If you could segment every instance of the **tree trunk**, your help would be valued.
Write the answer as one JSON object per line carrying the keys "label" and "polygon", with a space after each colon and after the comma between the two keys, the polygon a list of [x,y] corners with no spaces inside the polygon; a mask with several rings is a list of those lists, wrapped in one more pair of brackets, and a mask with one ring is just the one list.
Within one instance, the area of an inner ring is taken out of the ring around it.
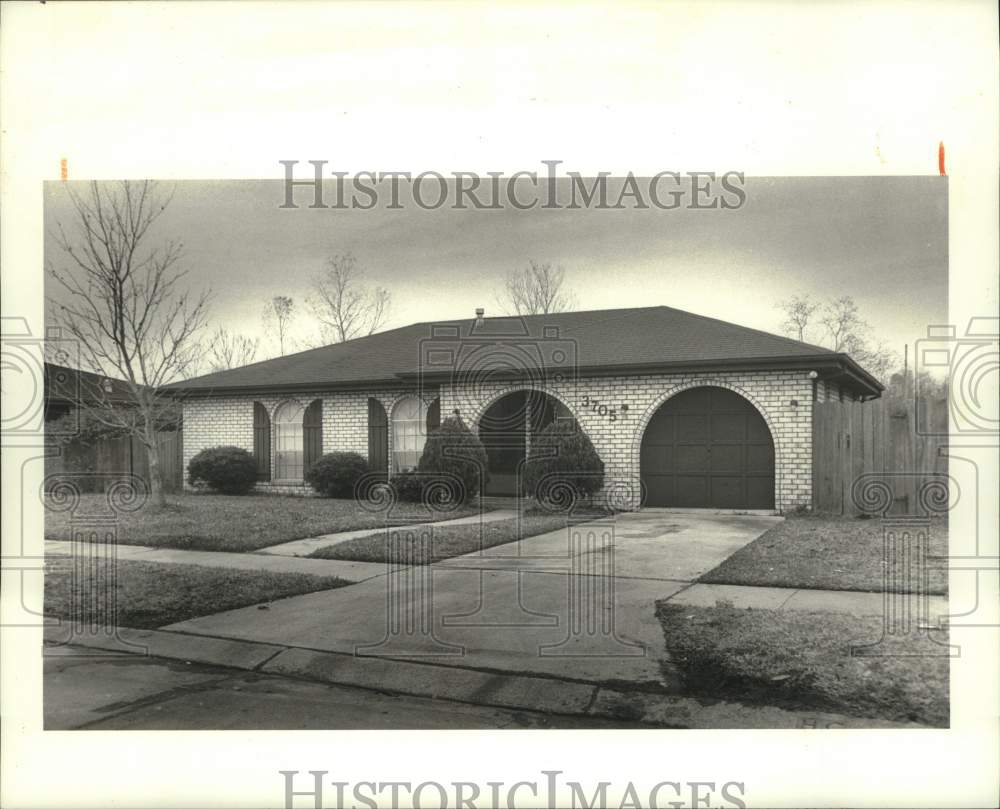
{"label": "tree trunk", "polygon": [[165,491],[162,478],[159,455],[159,447],[155,430],[151,431],[147,429],[145,439],[149,468],[149,479],[150,491],[154,504],[158,507],[165,507],[167,504]]}

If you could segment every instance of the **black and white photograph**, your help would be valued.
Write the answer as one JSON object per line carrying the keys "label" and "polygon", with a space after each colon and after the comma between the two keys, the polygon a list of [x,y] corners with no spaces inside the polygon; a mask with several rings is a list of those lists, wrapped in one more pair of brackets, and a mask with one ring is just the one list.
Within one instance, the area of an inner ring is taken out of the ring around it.
{"label": "black and white photograph", "polygon": [[[917,124],[918,83],[938,105],[940,54],[912,55],[911,71],[869,52],[807,60],[806,14],[845,37],[851,22],[829,7],[774,14],[789,30],[761,34],[771,48],[750,64],[772,89],[729,71],[749,45],[696,65],[684,36],[673,54],[647,53],[667,19],[702,42],[723,8],[626,3],[610,26],[635,34],[630,48],[597,30],[594,3],[565,31],[501,38],[532,11],[488,3],[282,4],[52,4],[4,3],[25,40],[59,48],[57,31],[108,22],[98,41],[120,43],[121,55],[94,52],[93,125],[35,165],[30,116],[42,87],[61,99],[66,56],[31,81],[7,78],[5,172],[19,153],[34,163],[4,180],[4,694],[5,806],[108,805],[357,806],[910,806],[948,793],[933,772],[879,777],[877,756],[896,769],[942,752],[967,774],[948,805],[988,805],[997,791],[997,473],[1000,371],[997,254],[996,120],[983,132]],[[948,70],[982,81],[948,112],[966,124],[997,107],[996,46],[981,40]],[[148,157],[118,111],[126,98],[177,86],[197,63],[204,82],[165,95]],[[967,32],[997,11],[971,2],[953,13],[923,5],[892,52],[913,54],[939,18]],[[714,92],[735,111],[757,99],[748,124],[703,131],[656,104],[707,111]],[[867,127],[885,98],[867,82],[873,74],[914,87],[883,108],[864,155],[831,156],[828,145]],[[807,138],[810,79],[846,110],[807,147],[779,124],[794,120]],[[27,787],[32,774],[76,752],[77,796]],[[908,4],[857,4],[871,43]],[[37,63],[6,25],[4,71]],[[793,65],[777,43],[791,42],[805,74],[774,85],[774,59]],[[240,75],[254,78],[223,113],[203,106]],[[102,784],[85,757],[114,757],[122,782]],[[313,27],[277,61],[270,49],[296,22]],[[249,15],[217,42],[198,22],[234,20]],[[629,135],[641,115],[665,125],[662,151],[652,130]],[[593,64],[569,44],[575,33],[593,43]],[[11,187],[32,189],[28,204],[12,208]],[[138,58],[137,76],[101,69]],[[538,12],[549,22],[571,10],[551,3]],[[557,63],[594,79],[574,84]],[[323,45],[320,22],[342,29]],[[771,130],[795,149],[767,144]]]}
{"label": "black and white photograph", "polygon": [[[908,355],[927,327],[947,317],[947,178],[749,178],[736,174],[502,182],[498,200],[428,175],[390,180],[303,181],[289,160],[284,181],[53,183],[46,186],[46,288],[54,347],[77,360],[47,363],[46,425],[58,447],[46,468],[46,614],[59,619],[46,662],[46,727],[93,729],[588,727],[948,727],[947,554],[947,456],[938,452],[947,422],[948,369]],[[136,653],[133,663],[77,660],[77,647]],[[150,666],[157,675],[126,699],[111,686]],[[86,682],[98,690],[88,711],[79,699]],[[203,686],[176,696],[196,671]]]}

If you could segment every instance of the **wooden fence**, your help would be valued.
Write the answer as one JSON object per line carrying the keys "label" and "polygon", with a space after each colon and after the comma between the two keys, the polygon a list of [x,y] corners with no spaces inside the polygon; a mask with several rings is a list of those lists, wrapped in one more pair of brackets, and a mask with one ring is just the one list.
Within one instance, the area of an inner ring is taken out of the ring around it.
{"label": "wooden fence", "polygon": [[[146,448],[141,442],[129,436],[102,439],[86,444],[76,441],[63,445],[60,453],[46,456],[46,488],[50,488],[61,479],[70,480],[83,491],[101,491],[118,476],[135,475],[144,480],[149,481],[149,462]],[[165,489],[168,493],[181,491],[183,487],[183,445],[182,430],[160,432],[157,437],[161,470]]]}
{"label": "wooden fence", "polygon": [[815,402],[813,406],[813,506],[815,511],[848,515],[877,512],[900,514],[917,514],[927,510],[922,498],[940,498],[947,479],[947,456],[939,450],[947,446],[948,402],[946,398],[903,401],[884,398],[865,403],[837,402]]}

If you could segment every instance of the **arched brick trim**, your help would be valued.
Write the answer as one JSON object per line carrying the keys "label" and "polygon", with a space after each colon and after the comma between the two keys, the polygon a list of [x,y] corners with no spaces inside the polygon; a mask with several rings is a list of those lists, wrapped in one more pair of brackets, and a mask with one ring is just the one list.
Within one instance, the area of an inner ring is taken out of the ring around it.
{"label": "arched brick trim", "polygon": [[574,408],[563,396],[544,386],[530,383],[521,383],[511,385],[493,394],[483,404],[479,405],[473,418],[466,423],[473,432],[478,431],[478,422],[490,407],[503,397],[516,392],[527,390],[535,391],[547,395],[563,404],[579,425],[580,420]]}
{"label": "arched brick trim", "polygon": [[275,418],[278,411],[281,407],[288,403],[294,403],[300,405],[304,409],[307,407],[314,397],[304,400],[300,398],[292,396],[288,396],[277,400],[271,409],[269,414],[272,426],[275,422]]}
{"label": "arched brick trim", "polygon": [[399,402],[404,399],[414,397],[421,399],[425,406],[429,406],[434,399],[440,397],[436,394],[432,395],[421,395],[414,391],[410,391],[389,395],[372,394],[371,398],[375,398],[379,400],[385,409],[391,423],[393,412]]}
{"label": "arched brick trim", "polygon": [[[506,396],[523,391],[533,391],[547,396],[563,405],[576,422],[578,429],[587,434],[588,439],[591,438],[574,409],[565,398],[548,387],[528,382],[521,382],[512,384],[493,392],[484,400],[477,404],[473,419],[466,421],[466,425],[475,435],[479,436],[479,422],[491,407]],[[525,434],[525,454],[520,463],[517,474],[520,478],[523,474],[524,464],[531,452],[531,429]]]}
{"label": "arched brick trim", "polygon": [[724,380],[708,378],[684,382],[669,388],[655,399],[645,412],[640,420],[632,440],[631,464],[637,487],[641,487],[641,450],[642,440],[649,423],[654,415],[664,403],[676,395],[691,388],[711,386],[731,390],[750,402],[763,418],[770,432],[775,452],[775,508],[780,508],[779,504],[783,502],[783,476],[782,449],[774,423],[766,408],[753,396],[742,388]]}

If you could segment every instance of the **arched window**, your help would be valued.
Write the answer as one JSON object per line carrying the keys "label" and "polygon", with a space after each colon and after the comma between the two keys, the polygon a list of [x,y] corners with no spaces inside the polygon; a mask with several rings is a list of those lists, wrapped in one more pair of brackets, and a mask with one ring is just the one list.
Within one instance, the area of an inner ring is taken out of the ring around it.
{"label": "arched window", "polygon": [[426,438],[426,406],[416,395],[400,400],[393,409],[392,420],[392,434],[393,438],[392,451],[393,460],[392,471],[397,472],[415,469],[421,456]]}
{"label": "arched window", "polygon": [[303,477],[303,424],[304,408],[300,403],[290,401],[282,404],[275,413],[274,421],[275,439],[275,479],[280,480],[290,480],[301,481]]}

